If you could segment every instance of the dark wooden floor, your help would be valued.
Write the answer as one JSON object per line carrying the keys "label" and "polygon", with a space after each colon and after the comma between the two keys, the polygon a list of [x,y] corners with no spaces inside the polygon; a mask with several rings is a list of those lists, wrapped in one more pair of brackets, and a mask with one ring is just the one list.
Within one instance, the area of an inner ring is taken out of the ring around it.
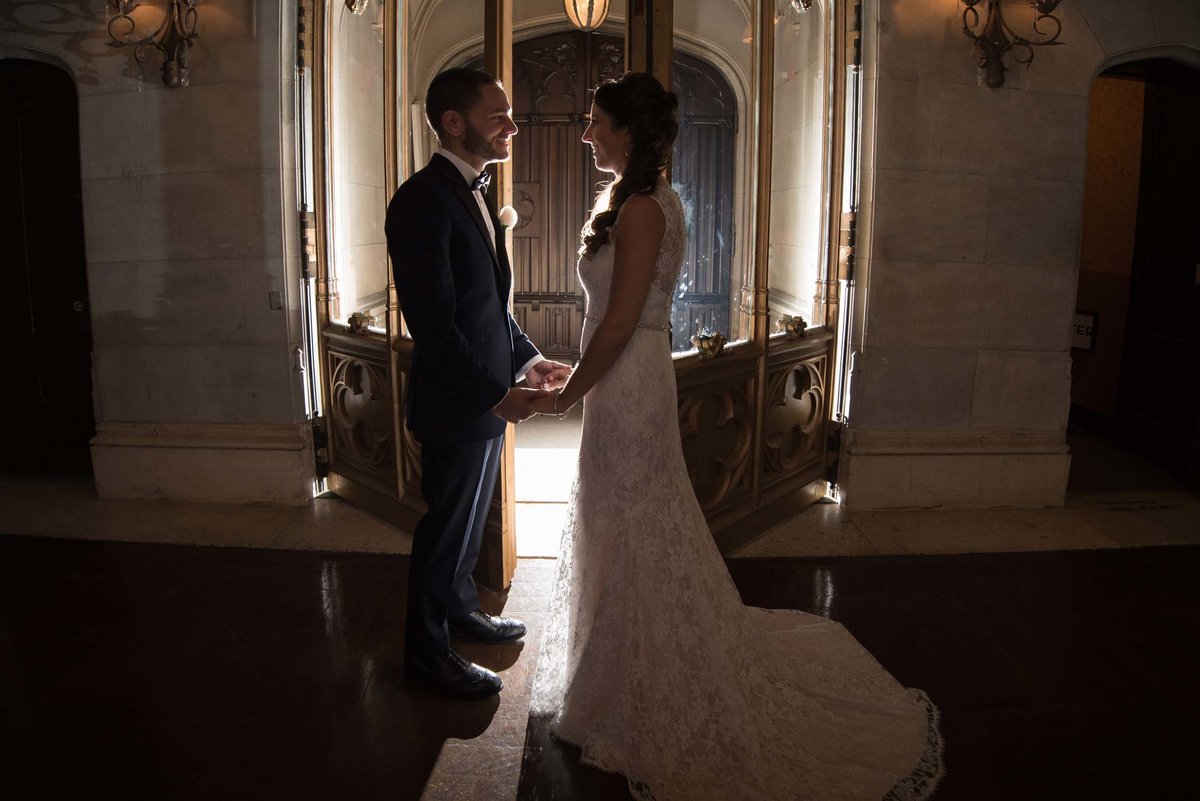
{"label": "dark wooden floor", "polygon": [[[405,799],[418,797],[446,738],[469,738],[487,727],[496,705],[452,703],[409,691],[400,677],[405,557],[69,541],[0,536],[0,798],[249,799]],[[949,772],[938,799],[1168,799],[1197,797],[1188,771],[1195,760],[1200,703],[1195,646],[1200,640],[1200,547],[1164,549],[972,556],[735,560],[730,568],[748,604],[823,612],[843,622],[904,684],[925,688],[942,709]],[[584,769],[531,722],[521,778],[521,799],[611,799],[623,793],[623,781]]]}
{"label": "dark wooden floor", "polygon": [[[1144,801],[1200,797],[1193,774],[1200,738],[1200,690],[1196,649],[1200,641],[1200,547],[1095,552],[813,559],[732,559],[730,570],[747,604],[771,608],[796,608],[838,619],[905,685],[925,689],[942,710],[948,774],[936,796],[939,801],[1115,799]],[[628,797],[620,780],[578,764],[578,752],[551,740],[543,722],[530,721],[520,787],[522,799],[606,799]]]}
{"label": "dark wooden floor", "polygon": [[65,541],[0,536],[0,706],[3,710],[0,798],[245,799],[416,799],[447,737],[469,738],[486,729],[496,703],[451,705],[425,693],[409,692],[401,676],[406,557]]}

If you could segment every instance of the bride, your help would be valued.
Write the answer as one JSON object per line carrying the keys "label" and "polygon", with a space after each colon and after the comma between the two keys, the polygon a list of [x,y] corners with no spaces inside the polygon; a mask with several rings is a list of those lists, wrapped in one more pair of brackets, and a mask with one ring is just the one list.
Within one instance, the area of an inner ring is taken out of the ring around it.
{"label": "bride", "polygon": [[672,296],[681,269],[686,233],[681,201],[663,176],[676,133],[676,97],[647,74],[631,73],[597,88],[583,140],[592,147],[596,166],[616,177],[601,193],[583,233],[578,272],[587,296],[581,360],[564,388],[534,403],[536,412],[561,415],[586,397],[579,465],[535,684],[532,714],[550,717],[553,735],[580,748],[584,763],[624,775],[636,797],[661,801],[716,799],[921,799],[931,794],[942,773],[936,710],[922,692],[902,688],[839,623],[790,609],[773,611],[744,606],[707,527],[685,467],[678,427],[676,386],[667,330]]}

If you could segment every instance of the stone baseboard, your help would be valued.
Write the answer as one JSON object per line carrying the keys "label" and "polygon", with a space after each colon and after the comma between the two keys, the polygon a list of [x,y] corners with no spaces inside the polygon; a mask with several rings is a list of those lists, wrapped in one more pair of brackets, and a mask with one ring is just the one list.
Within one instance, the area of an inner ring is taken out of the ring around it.
{"label": "stone baseboard", "polygon": [[122,422],[100,424],[90,446],[97,490],[101,498],[173,500],[218,503],[275,503],[301,506],[311,502],[314,465],[307,424],[246,425]]}
{"label": "stone baseboard", "polygon": [[848,427],[842,457],[840,492],[844,505],[851,511],[917,508],[974,509],[995,508],[1032,508],[1064,505],[1070,458],[1063,431],[959,430],[856,430]]}

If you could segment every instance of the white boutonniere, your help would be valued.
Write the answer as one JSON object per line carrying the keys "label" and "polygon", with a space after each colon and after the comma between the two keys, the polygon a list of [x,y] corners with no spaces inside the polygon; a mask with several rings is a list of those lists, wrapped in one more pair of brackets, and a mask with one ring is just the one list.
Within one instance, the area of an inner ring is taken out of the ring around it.
{"label": "white boutonniere", "polygon": [[516,211],[512,206],[506,205],[498,212],[498,218],[501,224],[506,228],[512,228],[517,224],[519,217]]}

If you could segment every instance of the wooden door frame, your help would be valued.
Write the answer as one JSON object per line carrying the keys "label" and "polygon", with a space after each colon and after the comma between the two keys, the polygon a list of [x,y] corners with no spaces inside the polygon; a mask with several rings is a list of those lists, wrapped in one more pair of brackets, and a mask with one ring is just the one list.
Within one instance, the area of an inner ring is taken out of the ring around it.
{"label": "wooden door frame", "polygon": [[[407,338],[391,271],[386,279],[385,333],[372,332],[352,333],[348,327],[332,322],[331,307],[338,301],[336,282],[331,276],[329,226],[330,187],[332,182],[330,107],[332,92],[330,5],[338,0],[319,0],[312,5],[314,198],[315,276],[320,377],[330,468],[327,486],[339,496],[411,533],[425,511],[420,484],[420,446],[406,426],[404,406],[413,354],[412,339]],[[411,63],[408,52],[399,53],[400,43],[407,43],[408,13],[400,13],[397,0],[384,0],[384,162],[386,195],[394,194],[404,176],[415,171],[408,142],[414,133],[408,112],[410,102],[406,70],[400,65]],[[370,381],[371,402],[386,404],[389,424],[388,437],[390,454],[386,470],[366,471],[338,451],[337,434],[360,423],[339,419],[333,396],[333,384],[342,369],[356,370]],[[491,506],[476,578],[494,589],[508,588],[515,570],[515,494],[513,426],[508,425],[496,493]],[[512,0],[485,0],[485,48],[490,68],[502,81],[511,76]],[[502,163],[497,170],[500,204],[511,204],[511,167]]]}
{"label": "wooden door frame", "polygon": [[[814,321],[803,337],[793,339],[772,331],[768,312],[772,149],[773,139],[774,3],[754,0],[752,7],[754,65],[751,96],[757,103],[747,116],[754,121],[751,186],[752,258],[751,336],[714,360],[695,354],[676,358],[680,429],[693,483],[720,550],[727,553],[756,538],[771,526],[824,496],[834,475],[827,463],[836,458],[837,446],[829,435],[829,411],[837,353],[838,285],[852,252],[841,231],[854,220],[841,214],[845,139],[846,65],[857,40],[858,0],[844,4],[831,1],[823,5],[826,55],[831,81],[824,111],[833,124],[824,148],[825,168],[826,242],[815,292]],[[669,86],[673,44],[671,0],[646,0],[631,5],[627,20],[627,69],[650,72]]]}
{"label": "wooden door frame", "polygon": [[[331,43],[331,7],[339,0],[317,0],[304,10],[312,54],[313,225],[318,364],[324,419],[318,421],[318,435],[325,439],[331,471],[327,479],[328,487],[348,502],[390,522],[411,534],[424,511],[419,484],[419,447],[406,431],[403,403],[406,371],[411,362],[411,342],[405,348],[397,295],[389,269],[386,283],[385,332],[352,333],[347,326],[332,322],[331,307],[338,301],[336,281],[332,278],[329,230],[330,188],[333,178],[330,102],[332,95]],[[387,432],[388,442],[388,469],[376,474],[339,470],[342,464],[337,444],[338,414],[333,402],[332,385],[336,371],[347,363],[372,371],[371,400],[386,405]],[[407,110],[407,88],[400,71],[398,44],[406,41],[406,14],[399,14],[398,0],[384,0],[384,142],[385,193],[389,196],[398,188],[402,163],[411,171],[406,149],[399,146],[410,134]]]}
{"label": "wooden door frame", "polygon": [[[774,8],[764,0],[753,0],[754,42],[755,65],[751,97],[757,98],[752,157],[753,279],[751,337],[713,361],[690,355],[676,359],[681,434],[696,488],[718,544],[727,553],[826,493],[827,460],[832,454],[826,429],[836,351],[837,285],[852,250],[841,235],[846,219],[839,213],[827,214],[827,242],[816,291],[820,316],[802,339],[792,339],[770,331],[768,265],[773,112]],[[403,401],[412,354],[389,275],[387,291],[387,335],[354,336],[343,330],[330,330],[329,305],[337,296],[328,271],[328,111],[329,86],[327,5],[318,2],[314,15],[314,181],[318,312],[323,368],[330,369],[329,353],[337,350],[360,361],[372,359],[385,370],[394,473],[389,486],[331,473],[331,486],[346,499],[412,532],[421,515],[419,448],[404,424]],[[826,109],[832,120],[827,162],[825,199],[831,209],[841,209],[846,50],[855,40],[853,20],[857,3],[825,4],[831,86]],[[397,18],[397,0],[388,0],[385,9],[386,170],[389,193],[399,184],[402,160],[410,173],[417,165],[410,164],[407,77],[399,68],[398,44],[407,41],[404,18]],[[509,585],[516,566],[513,426],[508,427],[500,474],[476,576],[484,583],[501,590]],[[627,68],[647,70],[669,83],[673,47],[672,0],[645,0],[632,6],[626,20]],[[512,0],[485,0],[485,65],[509,86],[512,76]],[[513,171],[507,163],[495,167],[499,204],[511,204]],[[330,380],[321,380],[326,409],[330,409]]]}
{"label": "wooden door frame", "polygon": [[[496,488],[490,510],[477,572],[484,583],[494,588],[507,589],[511,584],[517,561],[516,543],[515,424],[508,423],[505,429]],[[493,74],[510,93],[513,85],[512,49],[513,43],[512,0],[485,0],[484,41],[484,69]],[[511,160],[493,164],[497,207],[511,206],[513,194],[513,172]],[[513,233],[510,227],[505,232],[505,247],[512,253]],[[508,305],[511,309],[513,288],[510,284]]]}

